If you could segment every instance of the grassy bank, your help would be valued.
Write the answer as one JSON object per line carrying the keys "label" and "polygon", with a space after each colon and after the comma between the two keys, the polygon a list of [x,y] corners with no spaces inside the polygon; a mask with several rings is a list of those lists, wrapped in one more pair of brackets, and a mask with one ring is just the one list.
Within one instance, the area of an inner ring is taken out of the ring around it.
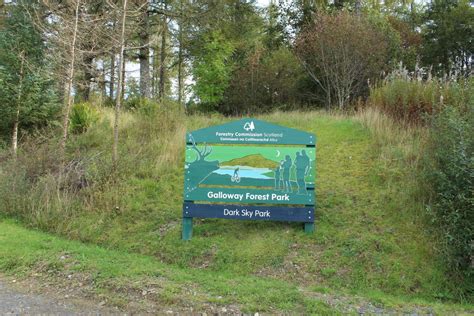
{"label": "grassy bank", "polygon": [[66,240],[44,233],[25,229],[11,221],[0,221],[0,271],[21,279],[34,277],[44,284],[50,284],[59,296],[67,292],[70,297],[80,296],[93,297],[97,300],[124,310],[137,312],[158,311],[188,312],[195,311],[224,312],[282,312],[305,313],[321,315],[333,315],[341,313],[355,313],[362,308],[368,312],[377,310],[388,313],[414,312],[427,313],[457,313],[471,311],[473,306],[435,303],[406,297],[393,297],[373,290],[367,297],[354,296],[347,293],[337,293],[321,286],[314,285],[306,287],[268,277],[244,276],[230,272],[217,273],[200,269],[184,269],[158,262],[154,257],[132,254]]}
{"label": "grassy bank", "polygon": [[[168,109],[146,109],[135,113],[126,113],[122,118],[120,165],[118,175],[110,176],[111,119],[109,111],[102,110],[101,119],[86,132],[75,136],[68,147],[71,162],[66,172],[59,177],[55,172],[56,158],[51,148],[53,141],[40,143],[33,139],[25,142],[18,163],[6,162],[1,166],[0,193],[0,214],[19,219],[23,224],[69,238],[99,245],[109,249],[151,256],[157,265],[172,265],[184,271],[198,271],[210,284],[220,277],[245,280],[290,286],[293,290],[276,295],[271,305],[282,311],[285,307],[276,302],[278,297],[292,297],[298,284],[306,288],[328,288],[341,292],[367,294],[374,292],[397,296],[411,296],[426,300],[459,300],[455,285],[445,277],[444,270],[435,250],[437,236],[428,228],[416,178],[416,166],[424,131],[398,128],[375,112],[368,112],[352,118],[319,112],[276,113],[258,117],[264,120],[316,133],[318,137],[317,156],[317,232],[309,236],[304,234],[299,224],[262,222],[245,222],[208,219],[196,221],[193,239],[189,242],[180,241],[184,148],[184,131],[226,122],[231,119],[218,116],[186,116]],[[294,310],[303,303],[292,305],[284,299],[281,304],[288,304],[287,310]],[[238,296],[247,293],[236,282]]]}

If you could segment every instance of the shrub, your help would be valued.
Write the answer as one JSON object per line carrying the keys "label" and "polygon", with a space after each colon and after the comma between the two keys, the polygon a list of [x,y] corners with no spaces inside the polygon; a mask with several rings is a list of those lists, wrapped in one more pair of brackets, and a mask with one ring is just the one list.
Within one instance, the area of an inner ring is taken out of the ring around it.
{"label": "shrub", "polygon": [[474,245],[474,113],[474,106],[471,102],[466,112],[451,106],[446,108],[433,117],[430,145],[427,151],[426,171],[427,181],[432,189],[432,202],[428,209],[433,217],[433,221],[439,226],[443,239],[443,250],[446,256],[449,269],[457,276],[463,279],[459,284],[465,284],[472,287],[468,291],[474,292]]}
{"label": "shrub", "polygon": [[[123,108],[127,110],[134,110],[140,108],[143,103],[145,99],[144,99],[137,97],[130,97],[126,99],[125,99],[123,104]],[[112,106],[115,107],[115,104]]]}
{"label": "shrub", "polygon": [[380,84],[372,88],[368,100],[369,105],[379,109],[397,120],[412,123],[422,123],[429,115],[439,113],[447,104],[466,112],[466,106],[470,101],[474,99],[474,79],[460,80],[448,80],[434,79],[422,80],[421,75],[410,75],[403,69],[399,69]]}
{"label": "shrub", "polygon": [[99,119],[99,115],[97,110],[93,106],[88,103],[80,103],[74,105],[71,112],[70,119],[70,128],[73,133],[83,133],[94,123]]}

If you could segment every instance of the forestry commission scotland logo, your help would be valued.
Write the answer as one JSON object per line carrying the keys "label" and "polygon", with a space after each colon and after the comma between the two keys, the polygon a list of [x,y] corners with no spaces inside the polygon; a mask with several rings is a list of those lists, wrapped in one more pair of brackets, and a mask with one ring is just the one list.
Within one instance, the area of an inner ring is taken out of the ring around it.
{"label": "forestry commission scotland logo", "polygon": [[243,130],[249,131],[253,131],[255,128],[254,122],[252,120],[251,122],[247,122],[245,123],[243,128],[245,129]]}

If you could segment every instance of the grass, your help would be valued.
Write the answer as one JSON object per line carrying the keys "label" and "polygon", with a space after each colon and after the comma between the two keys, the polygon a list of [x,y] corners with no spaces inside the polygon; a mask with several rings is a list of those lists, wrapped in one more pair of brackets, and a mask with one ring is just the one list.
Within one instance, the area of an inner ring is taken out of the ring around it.
{"label": "grass", "polygon": [[133,303],[140,307],[135,311],[146,311],[147,306],[158,306],[161,311],[169,310],[178,311],[208,310],[221,311],[226,307],[233,311],[252,312],[283,312],[304,313],[319,315],[333,315],[348,311],[355,314],[356,308],[365,304],[373,304],[391,311],[408,311],[429,309],[441,313],[466,312],[473,306],[435,303],[418,300],[388,296],[379,292],[373,292],[370,299],[340,294],[336,302],[334,292],[320,287],[308,288],[273,278],[249,275],[245,276],[226,271],[219,273],[198,269],[185,269],[158,262],[154,257],[109,250],[93,245],[67,240],[38,231],[28,230],[10,220],[1,220],[0,225],[0,271],[20,277],[47,275],[46,280],[54,279],[55,285],[76,287],[79,281],[91,284],[88,289],[92,294],[112,304],[125,308]]}
{"label": "grass", "polygon": [[[399,128],[377,112],[366,111],[355,118],[321,112],[287,112],[258,116],[264,120],[314,133],[318,136],[316,192],[317,196],[316,233],[306,236],[300,224],[290,223],[236,221],[213,219],[195,220],[193,239],[187,243],[180,240],[185,131],[222,123],[232,119],[219,116],[186,116],[168,109],[159,109],[151,114],[127,113],[122,115],[120,177],[110,178],[110,155],[111,128],[108,110],[103,111],[102,120],[70,142],[68,150],[71,157],[82,162],[79,174],[88,179],[88,185],[79,189],[64,190],[53,174],[46,172],[39,174],[32,182],[29,171],[52,157],[29,153],[26,144],[22,149],[24,156],[15,168],[6,163],[0,171],[0,214],[18,219],[25,225],[116,251],[139,254],[154,264],[201,276],[199,283],[207,284],[204,293],[224,291],[236,294],[246,310],[258,310],[265,306],[282,311],[310,311],[306,298],[298,294],[296,285],[308,288],[316,286],[334,291],[367,296],[375,292],[385,297],[408,297],[431,302],[439,300],[459,301],[460,297],[455,284],[446,277],[442,262],[436,251],[437,235],[429,229],[416,176],[417,161],[423,142],[423,130]],[[248,294],[248,281],[270,296],[266,302],[262,296],[246,301],[242,298]],[[219,283],[219,277],[234,283]],[[272,293],[272,287],[282,289]]]}

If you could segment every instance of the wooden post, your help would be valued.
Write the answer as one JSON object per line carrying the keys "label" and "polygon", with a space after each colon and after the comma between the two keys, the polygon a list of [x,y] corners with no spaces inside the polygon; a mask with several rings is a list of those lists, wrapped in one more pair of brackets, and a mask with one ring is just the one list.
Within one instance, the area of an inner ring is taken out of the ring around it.
{"label": "wooden post", "polygon": [[189,217],[183,217],[182,228],[182,239],[185,240],[190,240],[192,236],[193,222],[193,218]]}

